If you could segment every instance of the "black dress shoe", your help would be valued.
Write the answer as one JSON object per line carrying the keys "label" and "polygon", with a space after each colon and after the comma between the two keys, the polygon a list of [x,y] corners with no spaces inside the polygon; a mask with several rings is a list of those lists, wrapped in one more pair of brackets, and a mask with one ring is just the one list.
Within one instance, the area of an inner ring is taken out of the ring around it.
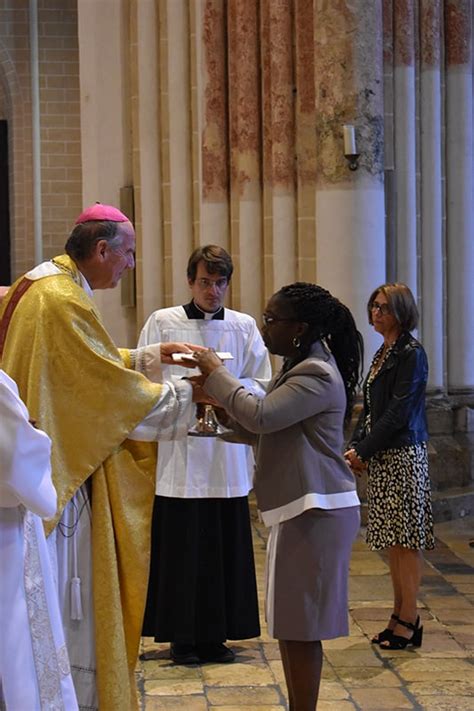
{"label": "black dress shoe", "polygon": [[170,658],[177,664],[184,665],[200,664],[200,659],[196,647],[190,644],[180,644],[172,643],[170,647]]}
{"label": "black dress shoe", "polygon": [[208,643],[206,644],[201,644],[197,645],[197,652],[201,662],[230,663],[235,660],[235,653],[223,643]]}

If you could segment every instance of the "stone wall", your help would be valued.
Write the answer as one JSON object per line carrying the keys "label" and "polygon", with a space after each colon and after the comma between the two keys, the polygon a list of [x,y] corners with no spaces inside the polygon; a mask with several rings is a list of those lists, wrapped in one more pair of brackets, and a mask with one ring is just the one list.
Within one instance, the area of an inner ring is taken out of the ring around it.
{"label": "stone wall", "polygon": [[42,214],[44,257],[48,258],[62,251],[65,241],[74,220],[82,208],[82,190],[79,75],[77,25],[77,4],[75,0],[40,0],[38,5],[41,136]]}
{"label": "stone wall", "polygon": [[[78,45],[77,36],[77,9],[75,0],[39,0],[38,5],[38,32],[40,87],[41,137],[42,219],[44,253],[45,259],[61,251],[73,219],[81,211],[82,203]],[[8,120],[10,181],[10,210],[13,278],[34,265],[33,220],[32,128],[29,11],[28,0],[0,0],[0,118]]]}
{"label": "stone wall", "polygon": [[430,477],[432,482],[434,513],[436,522],[474,514],[474,399],[471,394],[464,402],[462,398],[430,398],[428,402],[428,424],[430,436],[429,449]]}

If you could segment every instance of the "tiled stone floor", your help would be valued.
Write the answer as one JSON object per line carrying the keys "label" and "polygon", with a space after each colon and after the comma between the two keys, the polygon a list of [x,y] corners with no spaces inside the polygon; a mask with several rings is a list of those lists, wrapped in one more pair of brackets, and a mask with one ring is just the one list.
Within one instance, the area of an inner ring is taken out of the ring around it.
{"label": "tiled stone floor", "polygon": [[[474,711],[474,548],[469,546],[469,540],[474,538],[474,517],[436,525],[437,548],[427,554],[420,600],[421,615],[424,626],[423,647],[416,650],[384,652],[369,643],[368,638],[385,626],[391,609],[391,586],[385,556],[366,550],[362,533],[354,546],[351,567],[349,615],[351,636],[324,643],[325,660],[318,711],[375,711],[413,709],[424,711]],[[137,672],[142,709],[149,711],[184,709],[188,711],[242,711],[246,710],[273,711],[287,709],[286,692],[277,642],[268,637],[262,618],[262,636],[256,640],[230,643],[238,657],[233,664],[186,667],[175,666],[169,661],[167,645],[158,645],[148,638],[142,639],[142,655]],[[266,530],[254,517],[254,542],[261,603],[263,611],[263,582]]]}

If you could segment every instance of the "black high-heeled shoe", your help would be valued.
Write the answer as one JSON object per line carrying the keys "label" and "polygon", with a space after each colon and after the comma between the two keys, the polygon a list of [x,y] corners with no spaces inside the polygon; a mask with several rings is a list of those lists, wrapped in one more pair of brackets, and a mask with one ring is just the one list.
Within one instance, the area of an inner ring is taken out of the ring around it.
{"label": "black high-heeled shoe", "polygon": [[[382,631],[375,635],[371,640],[371,644],[379,644],[383,641],[390,640],[393,635],[393,630],[387,627]],[[399,619],[399,616],[393,613],[390,618],[398,623]]]}
{"label": "black high-heeled shoe", "polygon": [[419,627],[420,619],[418,615],[417,618],[416,623],[414,624],[399,619],[397,623],[413,631],[413,634],[409,639],[402,636],[393,634],[390,639],[386,640],[387,644],[381,644],[379,645],[381,649],[390,650],[403,650],[409,645],[416,647],[421,647],[423,634],[423,626]]}

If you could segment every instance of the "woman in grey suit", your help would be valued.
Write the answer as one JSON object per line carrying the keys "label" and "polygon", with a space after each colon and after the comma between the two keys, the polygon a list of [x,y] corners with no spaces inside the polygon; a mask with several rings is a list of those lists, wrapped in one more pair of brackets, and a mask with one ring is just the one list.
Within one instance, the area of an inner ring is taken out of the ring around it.
{"label": "woman in grey suit", "polygon": [[205,379],[204,390],[225,409],[241,432],[253,433],[256,444],[255,492],[264,523],[271,528],[267,552],[266,616],[270,632],[279,642],[292,711],[313,711],[317,704],[323,658],[321,641],[348,634],[347,605],[347,581],[351,547],[359,527],[359,505],[354,478],[343,457],[343,424],[350,411],[360,373],[362,342],[350,311],[326,290],[313,284],[297,283],[282,288],[269,300],[263,316],[262,338],[270,352],[284,357],[283,367],[270,384],[267,394],[263,399],[251,394],[227,370],[213,352],[196,353],[196,359]]}

